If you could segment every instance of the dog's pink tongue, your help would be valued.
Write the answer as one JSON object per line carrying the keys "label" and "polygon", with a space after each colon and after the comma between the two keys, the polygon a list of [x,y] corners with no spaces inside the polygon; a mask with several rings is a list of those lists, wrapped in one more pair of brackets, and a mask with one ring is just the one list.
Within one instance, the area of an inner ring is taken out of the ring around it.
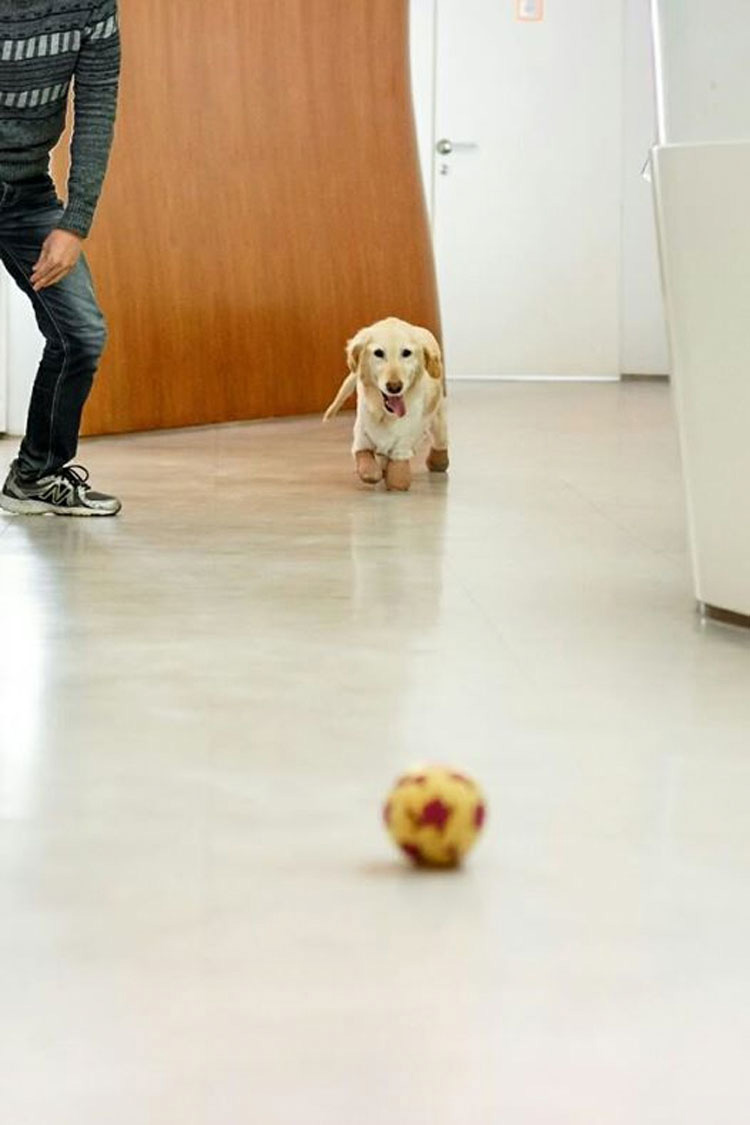
{"label": "dog's pink tongue", "polygon": [[395,415],[400,418],[404,416],[406,412],[405,401],[403,395],[396,395],[394,396],[387,396],[387,403],[389,408],[393,413]]}

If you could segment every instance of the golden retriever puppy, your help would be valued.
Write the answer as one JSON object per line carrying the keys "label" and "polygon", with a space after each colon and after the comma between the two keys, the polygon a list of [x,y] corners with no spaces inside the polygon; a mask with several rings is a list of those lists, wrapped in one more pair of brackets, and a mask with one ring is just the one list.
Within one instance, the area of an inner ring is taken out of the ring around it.
{"label": "golden retriever puppy", "polygon": [[389,489],[407,491],[411,483],[411,460],[423,439],[430,438],[430,448],[427,463],[432,472],[445,472],[449,465],[445,383],[441,352],[437,340],[427,329],[414,326],[396,318],[389,318],[360,330],[347,345],[349,373],[324,417],[326,422],[337,413],[356,388],[357,403],[352,450],[358,475],[364,483],[375,484],[384,478]]}

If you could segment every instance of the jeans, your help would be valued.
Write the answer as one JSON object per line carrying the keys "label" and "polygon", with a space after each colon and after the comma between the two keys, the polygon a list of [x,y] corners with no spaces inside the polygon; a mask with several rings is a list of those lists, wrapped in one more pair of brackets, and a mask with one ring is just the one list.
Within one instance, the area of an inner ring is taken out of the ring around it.
{"label": "jeans", "polygon": [[34,293],[29,279],[45,238],[58,224],[63,211],[50,176],[43,175],[17,184],[0,183],[0,260],[18,285],[31,300],[38,325],[46,342],[32,392],[25,435],[18,456],[18,471],[23,478],[33,479],[47,475],[59,469],[75,456],[83,407],[89,394],[106,340],[106,325],[95,296],[90,272],[83,255],[70,274],[57,284]]}

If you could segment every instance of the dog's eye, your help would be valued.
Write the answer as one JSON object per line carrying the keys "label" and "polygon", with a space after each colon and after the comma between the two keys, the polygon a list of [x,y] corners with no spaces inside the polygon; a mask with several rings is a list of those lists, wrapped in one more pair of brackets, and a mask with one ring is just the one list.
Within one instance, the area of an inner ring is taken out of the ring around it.
{"label": "dog's eye", "polygon": [[385,359],[385,353],[384,349],[380,348],[376,348],[373,353],[376,358],[381,359]]}
{"label": "dog's eye", "polygon": [[410,358],[413,354],[412,350],[407,348],[402,350],[402,358]]}

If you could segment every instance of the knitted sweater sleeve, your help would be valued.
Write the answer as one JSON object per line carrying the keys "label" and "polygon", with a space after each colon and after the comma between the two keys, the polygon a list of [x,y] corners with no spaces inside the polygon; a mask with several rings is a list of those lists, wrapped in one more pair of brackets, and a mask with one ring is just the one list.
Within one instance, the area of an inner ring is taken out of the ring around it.
{"label": "knitted sweater sleeve", "polygon": [[81,49],[74,75],[74,121],[68,189],[68,203],[59,227],[86,237],[90,230],[105,175],[114,132],[120,69],[120,40],[118,24],[117,0],[98,0],[93,6],[83,34]]}

